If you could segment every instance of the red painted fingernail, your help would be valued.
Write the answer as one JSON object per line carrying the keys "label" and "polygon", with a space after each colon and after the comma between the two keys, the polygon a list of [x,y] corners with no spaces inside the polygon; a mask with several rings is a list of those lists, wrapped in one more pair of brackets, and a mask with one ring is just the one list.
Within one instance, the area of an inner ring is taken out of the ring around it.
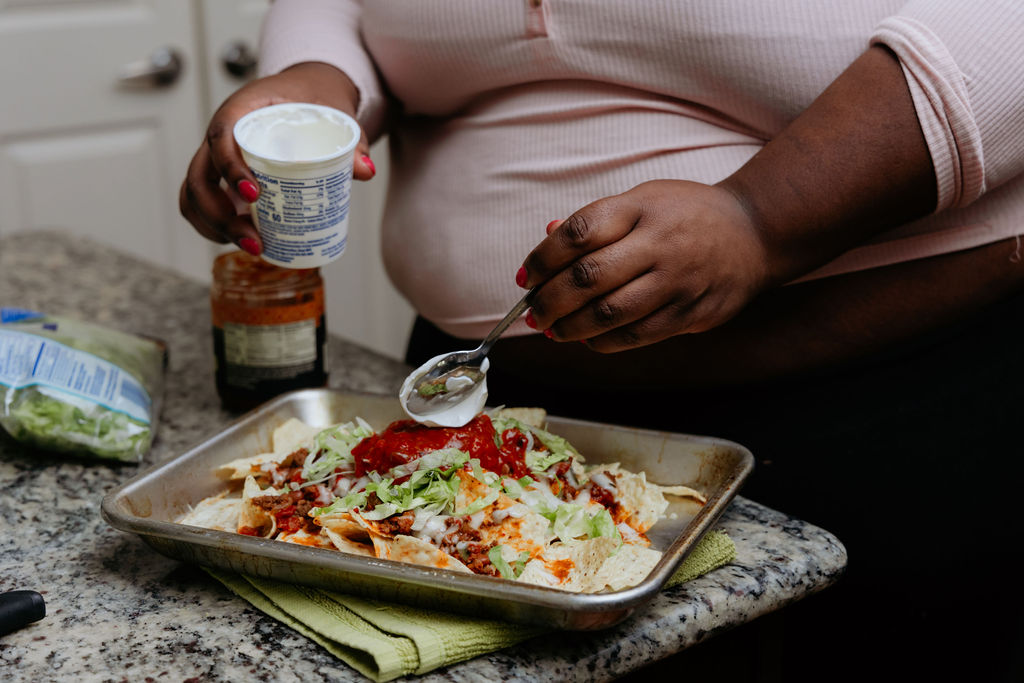
{"label": "red painted fingernail", "polygon": [[516,275],[515,280],[517,285],[522,288],[526,288],[527,278],[527,273],[525,267],[521,266]]}
{"label": "red painted fingernail", "polygon": [[552,221],[546,226],[546,233],[549,234],[562,222],[560,218]]}
{"label": "red painted fingernail", "polygon": [[375,175],[376,171],[374,163],[368,155],[363,155],[361,159],[365,165],[369,167],[371,173]]}
{"label": "red painted fingernail", "polygon": [[549,328],[545,330],[544,330],[543,334],[549,339],[553,339],[553,334],[552,330]]}
{"label": "red painted fingernail", "polygon": [[255,184],[248,180],[242,180],[238,181],[237,188],[240,195],[247,203],[254,203],[257,199],[259,195],[259,189]]}
{"label": "red painted fingernail", "polygon": [[260,253],[260,245],[255,239],[247,237],[239,240],[238,242],[238,246],[248,253],[254,256],[258,256]]}
{"label": "red painted fingernail", "polygon": [[535,329],[537,328],[537,324],[533,315],[532,310],[528,310],[525,317],[525,322],[530,328]]}

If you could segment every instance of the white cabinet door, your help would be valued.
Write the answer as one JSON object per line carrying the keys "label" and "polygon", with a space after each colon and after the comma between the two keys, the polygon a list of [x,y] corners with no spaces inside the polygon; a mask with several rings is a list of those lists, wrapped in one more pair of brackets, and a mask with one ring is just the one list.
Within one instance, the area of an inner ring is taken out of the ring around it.
{"label": "white cabinet door", "polygon": [[[394,358],[402,358],[414,315],[410,306],[393,288],[384,271],[380,254],[380,230],[388,173],[388,153],[386,141],[381,141],[370,151],[378,173],[372,181],[355,183],[352,194],[349,233],[345,255],[322,269],[326,292],[327,320],[330,331]],[[207,104],[208,116],[235,90],[245,82],[245,77],[232,76],[225,62],[225,55],[238,56],[237,46],[245,46],[243,51],[255,55],[263,15],[269,3],[265,0],[202,0],[206,76],[210,98]]]}
{"label": "white cabinet door", "polygon": [[[260,31],[263,19],[271,0],[203,0],[200,4],[205,77],[207,84],[206,98],[204,102],[204,118],[208,119],[226,98],[255,74]],[[242,68],[247,57],[253,62],[248,70]],[[235,72],[229,70],[226,59],[231,61],[231,67]]]}
{"label": "white cabinet door", "polygon": [[[73,3],[54,0],[0,0],[0,234],[33,229],[62,228],[110,243],[142,257],[202,278],[209,270],[211,249],[196,240],[177,210],[177,189],[202,131],[193,4],[179,0],[78,0]],[[181,60],[180,74],[172,78],[173,69],[164,68],[165,83],[140,77],[133,86],[120,80],[129,70],[139,74],[161,48],[172,49]]]}

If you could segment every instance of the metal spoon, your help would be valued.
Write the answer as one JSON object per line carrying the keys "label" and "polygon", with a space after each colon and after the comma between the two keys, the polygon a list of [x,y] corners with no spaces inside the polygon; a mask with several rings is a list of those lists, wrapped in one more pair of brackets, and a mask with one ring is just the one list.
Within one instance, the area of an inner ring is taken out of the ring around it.
{"label": "metal spoon", "polygon": [[487,369],[486,359],[488,352],[499,337],[529,306],[536,288],[529,291],[490,332],[477,348],[467,351],[457,351],[446,354],[426,369],[420,368],[410,375],[403,386],[404,402],[408,414],[423,418],[450,410],[466,399],[485,378]]}

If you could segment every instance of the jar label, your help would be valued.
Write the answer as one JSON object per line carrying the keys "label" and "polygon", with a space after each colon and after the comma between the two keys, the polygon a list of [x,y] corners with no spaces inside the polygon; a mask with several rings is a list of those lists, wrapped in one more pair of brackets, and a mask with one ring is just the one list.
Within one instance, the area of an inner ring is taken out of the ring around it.
{"label": "jar label", "polygon": [[315,320],[304,320],[291,323],[274,325],[249,325],[234,323],[223,324],[225,359],[228,364],[255,367],[303,366],[315,362],[318,354],[317,333]]}

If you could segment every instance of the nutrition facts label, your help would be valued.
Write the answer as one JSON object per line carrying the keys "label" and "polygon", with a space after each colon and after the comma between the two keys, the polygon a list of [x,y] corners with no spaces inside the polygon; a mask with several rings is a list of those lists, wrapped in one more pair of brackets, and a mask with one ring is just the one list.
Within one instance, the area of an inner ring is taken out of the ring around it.
{"label": "nutrition facts label", "polygon": [[303,257],[324,257],[331,259],[339,255],[344,249],[347,236],[347,223],[350,201],[351,167],[337,173],[301,179],[285,179],[254,170],[261,186],[261,194],[254,208],[256,222],[260,230],[266,257],[286,264]]}

